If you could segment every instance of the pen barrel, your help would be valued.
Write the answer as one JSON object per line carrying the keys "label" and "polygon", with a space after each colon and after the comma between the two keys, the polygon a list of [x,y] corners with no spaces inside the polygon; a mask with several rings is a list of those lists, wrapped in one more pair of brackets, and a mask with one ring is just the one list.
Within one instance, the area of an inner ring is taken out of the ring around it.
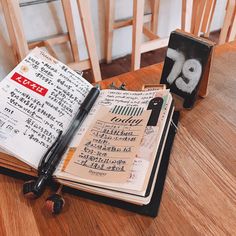
{"label": "pen barrel", "polygon": [[78,130],[82,123],[94,104],[100,92],[99,88],[93,87],[85,98],[83,102],[80,107],[79,111],[76,116],[72,123],[66,132],[61,138],[57,144],[56,148],[53,150],[53,154],[52,155],[48,160],[48,162],[46,166],[46,169],[50,168],[55,167],[53,171],[54,171],[62,156],[65,152],[69,145],[77,130]]}
{"label": "pen barrel", "polygon": [[47,182],[52,176],[63,155],[67,149],[70,143],[76,132],[81,125],[84,119],[91,109],[95,102],[100,92],[99,88],[93,87],[88,94],[81,105],[79,111],[75,117],[75,118],[70,126],[66,132],[59,140],[56,144],[55,148],[53,148],[53,152],[49,155],[47,162],[43,162],[43,167],[42,165],[39,169],[39,176],[35,183],[35,185],[33,191],[37,196],[41,195]]}
{"label": "pen barrel", "polygon": [[100,90],[98,88],[94,87],[89,91],[89,92],[87,96],[85,98],[83,102],[80,107],[80,110],[86,110],[84,111],[89,112],[94,104],[100,92]]}
{"label": "pen barrel", "polygon": [[36,196],[40,196],[44,189],[48,181],[52,176],[63,155],[67,149],[76,131],[77,130],[84,119],[87,113],[85,111],[81,111],[81,113],[79,117],[70,127],[67,131],[65,135],[62,136],[62,137],[57,144],[54,150],[44,167],[42,168],[38,178],[35,183],[33,190],[33,192]]}
{"label": "pen barrel", "polygon": [[[78,118],[75,120],[67,131],[61,138],[57,144],[57,145],[53,151],[53,153],[51,157],[49,159],[45,167],[46,167],[47,170],[51,169],[50,170],[51,173],[51,170],[54,166],[53,172],[54,170],[59,162],[60,162],[61,158],[69,146],[70,143],[76,132],[82,123],[87,114],[86,112],[82,111],[80,111],[79,114],[80,114]],[[44,170],[43,172],[45,172]]]}

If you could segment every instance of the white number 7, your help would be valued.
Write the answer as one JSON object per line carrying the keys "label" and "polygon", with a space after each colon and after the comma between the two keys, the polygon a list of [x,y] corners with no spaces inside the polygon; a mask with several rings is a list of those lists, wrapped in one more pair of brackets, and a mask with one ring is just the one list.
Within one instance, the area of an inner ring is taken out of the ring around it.
{"label": "white number 7", "polygon": [[[170,73],[169,74],[167,78],[167,82],[171,85],[174,81],[177,87],[177,88],[184,92],[188,93],[192,93],[192,92],[196,87],[200,79],[202,72],[202,67],[200,63],[197,59],[189,59],[185,62],[185,57],[182,52],[177,52],[179,51],[169,48],[168,48],[167,52],[167,56],[175,62]],[[184,78],[180,77],[177,78],[181,71],[182,71]]]}

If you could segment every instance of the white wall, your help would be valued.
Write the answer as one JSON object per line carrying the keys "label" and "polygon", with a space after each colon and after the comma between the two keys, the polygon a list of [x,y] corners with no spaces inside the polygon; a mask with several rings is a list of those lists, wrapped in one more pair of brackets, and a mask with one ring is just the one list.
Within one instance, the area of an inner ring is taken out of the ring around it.
{"label": "white wall", "polygon": [[[24,7],[21,8],[25,32],[27,40],[33,40],[60,33],[66,32],[66,26],[60,1],[50,3]],[[158,27],[158,34],[161,36],[168,36],[171,31],[180,27],[181,5],[182,0],[161,0]],[[99,58],[102,59],[104,56],[104,39],[105,31],[104,27],[105,23],[105,9],[104,0],[90,0],[93,24]],[[11,47],[1,6],[0,7],[0,80],[14,67],[14,59]],[[112,56],[115,58],[131,53],[132,29],[130,26],[125,28],[119,29],[114,32]],[[71,0],[73,7],[73,14],[75,19],[76,31],[80,52],[81,59],[85,59],[87,57],[87,53],[81,27],[77,8],[76,4],[76,0]],[[132,16],[133,0],[116,0],[115,19],[123,19]],[[223,22],[225,5],[226,0],[218,0],[217,3],[215,16],[214,16],[211,30],[216,30],[220,28]],[[60,59],[65,62],[69,62],[71,59],[70,51],[68,45],[56,46],[56,50]],[[147,6],[147,12],[149,11]]]}

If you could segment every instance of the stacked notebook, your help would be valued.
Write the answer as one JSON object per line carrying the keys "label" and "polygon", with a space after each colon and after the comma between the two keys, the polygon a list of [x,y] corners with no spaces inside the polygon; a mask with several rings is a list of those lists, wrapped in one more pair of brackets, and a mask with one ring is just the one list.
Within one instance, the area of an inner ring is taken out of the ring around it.
{"label": "stacked notebook", "polygon": [[[102,90],[91,110],[84,120],[62,158],[53,175],[54,180],[68,187],[68,191],[76,192],[83,196],[135,211],[143,214],[155,216],[160,200],[172,144],[175,133],[175,129],[172,123],[174,111],[173,101],[169,90],[163,89],[162,90],[140,91]],[[78,74],[40,49],[36,48],[11,72],[0,83],[0,146],[1,150],[0,157],[0,167],[33,176],[37,176],[37,170],[41,159],[58,137],[61,132],[65,133],[72,124],[81,104],[93,86]],[[178,121],[178,117],[175,113],[174,121]]]}

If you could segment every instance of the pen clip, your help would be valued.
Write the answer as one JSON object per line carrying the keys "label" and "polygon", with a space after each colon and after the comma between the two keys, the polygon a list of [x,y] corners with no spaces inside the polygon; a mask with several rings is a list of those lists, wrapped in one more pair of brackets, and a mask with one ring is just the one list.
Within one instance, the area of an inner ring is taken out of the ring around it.
{"label": "pen clip", "polygon": [[48,159],[47,158],[49,155],[55,148],[62,135],[62,131],[59,131],[59,132],[58,136],[54,142],[44,155],[40,161],[39,165],[38,166],[38,174],[41,174],[43,169],[44,168],[46,163]]}
{"label": "pen clip", "polygon": [[175,128],[175,132],[177,132],[179,128],[178,127],[174,122],[175,121],[171,120],[171,125]]}

